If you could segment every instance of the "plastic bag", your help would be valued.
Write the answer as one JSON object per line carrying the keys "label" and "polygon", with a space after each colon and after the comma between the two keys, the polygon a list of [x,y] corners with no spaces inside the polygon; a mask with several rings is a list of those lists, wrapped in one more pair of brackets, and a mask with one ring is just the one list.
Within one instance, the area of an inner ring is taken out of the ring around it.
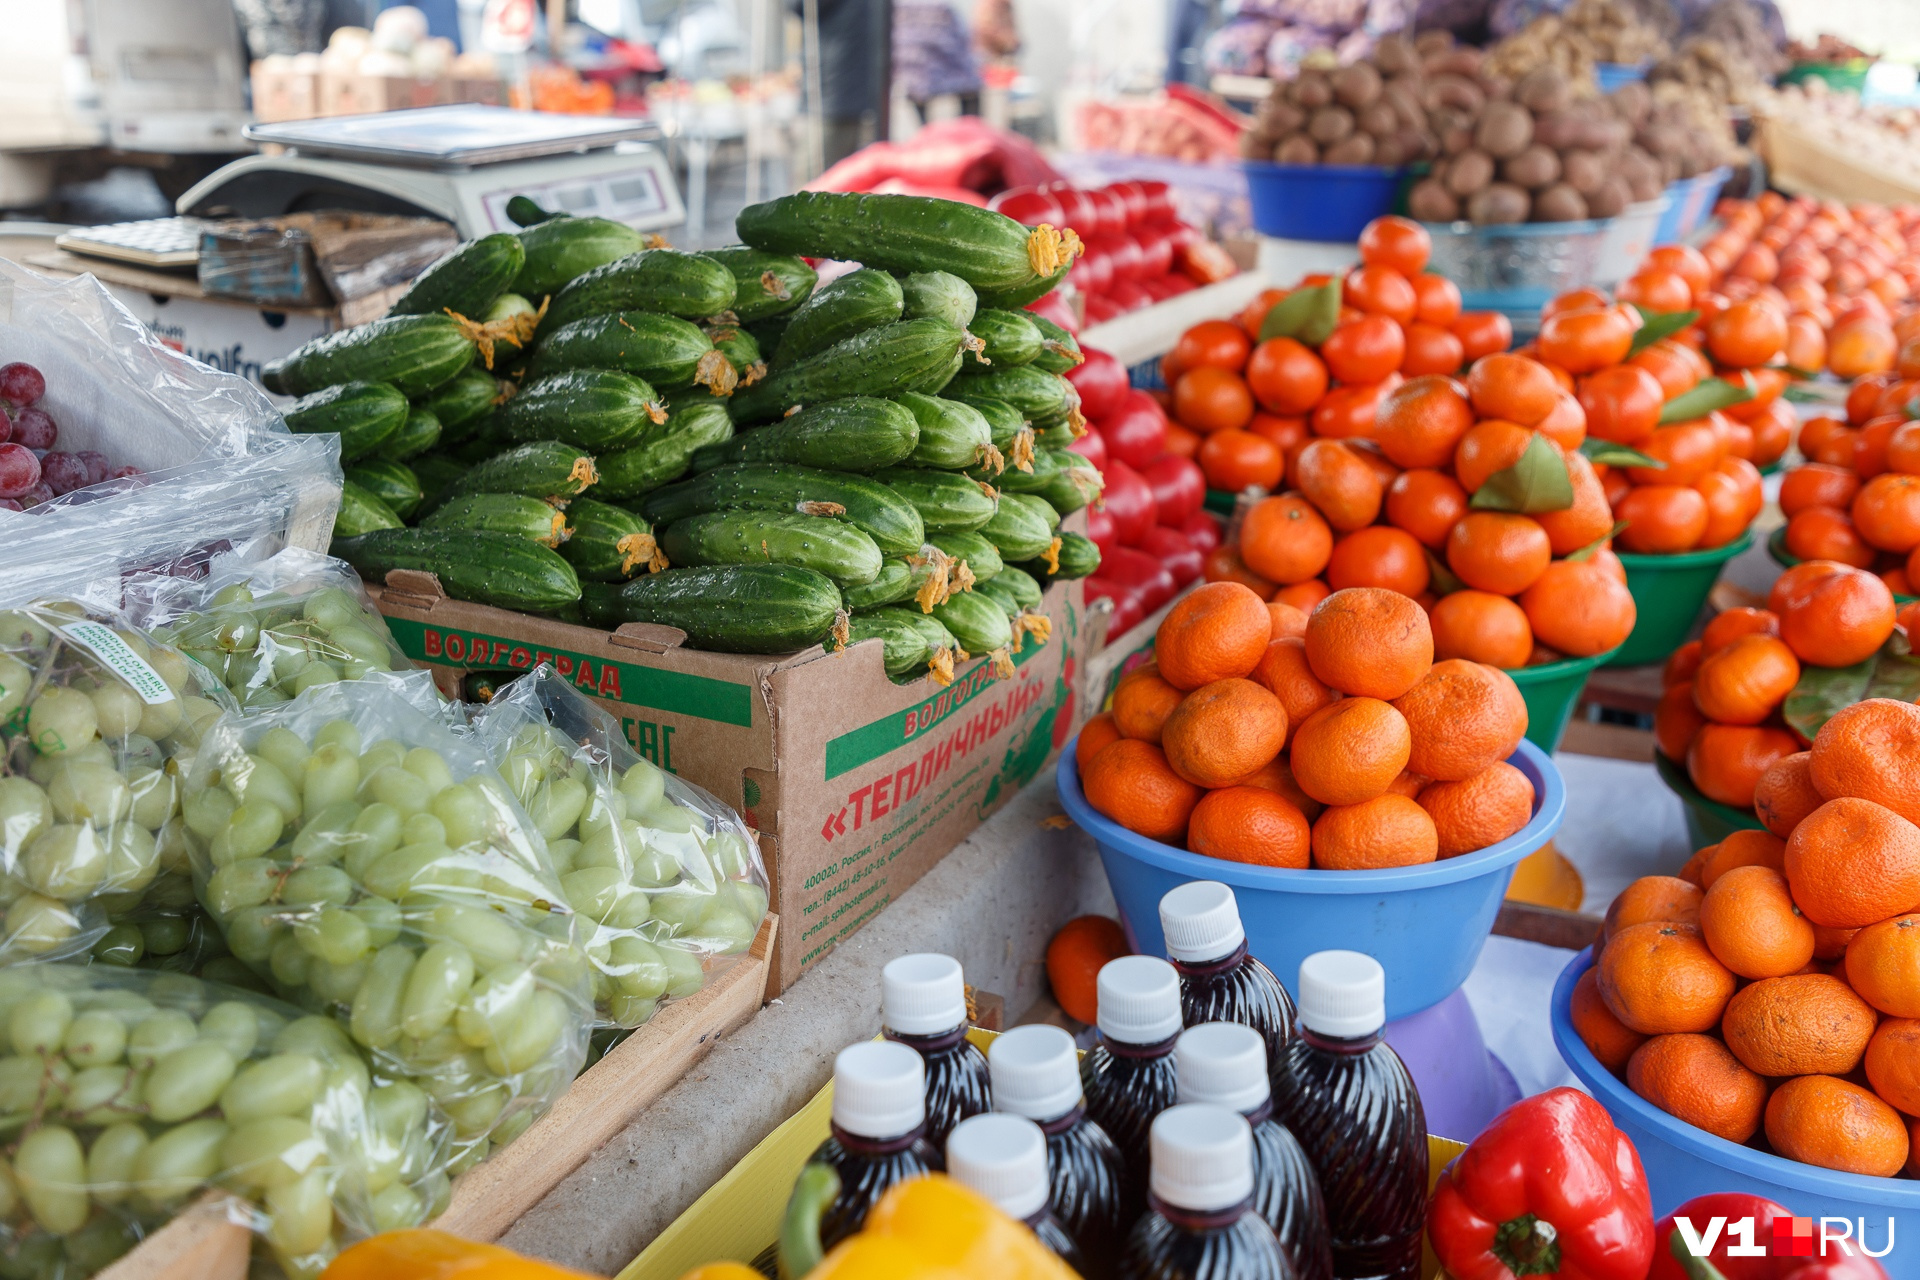
{"label": "plastic bag", "polygon": [[217,1184],[248,1198],[232,1205],[290,1277],[317,1276],[345,1239],[421,1224],[444,1209],[451,1195],[445,1153],[448,1126],[415,1085],[383,1078],[333,1021],[263,997],[178,975],[38,962],[0,970],[0,1125],[8,1156],[0,1166],[0,1273],[75,1280],[105,1268],[207,1188]]}
{"label": "plastic bag", "polygon": [[107,931],[114,911],[131,910],[162,876],[184,876],[188,867],[183,825],[179,820],[180,771],[174,757],[191,750],[200,729],[219,715],[219,707],[194,695],[185,657],[111,618],[92,617],[72,602],[47,602],[0,614],[0,902],[6,912],[0,930],[0,964],[83,953]]}
{"label": "plastic bag", "polygon": [[418,1084],[453,1123],[453,1171],[460,1172],[521,1132],[560,1095],[582,1067],[591,1020],[590,971],[582,941],[540,834],[471,735],[456,734],[426,671],[320,684],[283,705],[224,715],[206,731],[185,784],[181,807],[199,900],[219,925],[229,949],[297,1007],[331,1014],[372,1057],[377,1071]]}
{"label": "plastic bag", "polygon": [[229,706],[255,708],[283,703],[307,688],[368,673],[412,670],[353,569],[344,562],[300,548],[288,548],[260,562],[229,555],[212,561],[204,580],[150,575],[127,584],[129,618],[155,639],[176,646],[194,661],[194,675],[209,696]]}
{"label": "plastic bag", "polygon": [[505,779],[539,826],[570,902],[581,919],[593,975],[596,1012],[602,1025],[629,1030],[649,1020],[663,1000],[691,995],[731,957],[747,951],[766,912],[768,881],[753,834],[739,816],[705,791],[665,772],[634,753],[612,717],[544,664],[503,686],[474,719],[475,730]]}
{"label": "plastic bag", "polygon": [[117,580],[123,572],[155,569],[245,544],[296,545],[324,551],[338,506],[342,479],[335,436],[292,436],[262,392],[238,376],[222,373],[164,346],[90,276],[56,282],[0,260],[0,364],[23,360],[43,372],[48,389],[40,404],[56,421],[61,451],[99,450],[113,466],[133,465],[145,474],[88,486],[18,512],[0,509],[0,607],[48,595],[75,596],[110,607],[117,604]]}

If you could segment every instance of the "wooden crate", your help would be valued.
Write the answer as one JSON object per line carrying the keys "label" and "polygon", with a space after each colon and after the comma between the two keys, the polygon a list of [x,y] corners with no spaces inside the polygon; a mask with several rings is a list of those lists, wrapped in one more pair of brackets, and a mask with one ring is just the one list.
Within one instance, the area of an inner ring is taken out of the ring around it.
{"label": "wooden crate", "polygon": [[[724,1035],[744,1024],[759,1010],[766,988],[779,918],[768,915],[747,952],[694,996],[664,1005],[656,1016],[581,1075],[551,1110],[510,1145],[455,1181],[450,1208],[430,1225],[475,1240],[492,1241],[683,1077]],[[247,1280],[251,1233],[241,1221],[247,1210],[224,1191],[211,1190],[119,1261],[98,1274],[97,1280]]]}

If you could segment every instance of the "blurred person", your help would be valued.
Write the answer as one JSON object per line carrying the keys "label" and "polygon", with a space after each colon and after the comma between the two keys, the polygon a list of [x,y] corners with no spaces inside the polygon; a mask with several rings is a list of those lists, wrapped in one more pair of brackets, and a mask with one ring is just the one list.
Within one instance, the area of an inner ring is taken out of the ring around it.
{"label": "blurred person", "polygon": [[[883,135],[888,94],[890,7],[888,0],[817,0],[820,102],[809,107],[821,116],[823,164],[828,167]],[[787,0],[789,12],[804,14],[805,0]]]}
{"label": "blurred person", "polygon": [[946,95],[958,96],[961,115],[978,115],[982,82],[963,17],[949,0],[894,0],[892,19],[893,78],[907,100],[912,103],[924,123],[929,119],[928,106],[933,99]]}

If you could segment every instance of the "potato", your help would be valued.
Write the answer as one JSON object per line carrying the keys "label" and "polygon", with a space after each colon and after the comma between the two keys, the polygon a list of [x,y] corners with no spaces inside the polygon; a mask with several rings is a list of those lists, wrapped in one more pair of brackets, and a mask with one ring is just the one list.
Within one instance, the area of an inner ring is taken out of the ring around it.
{"label": "potato", "polygon": [[1328,145],[1337,142],[1351,134],[1355,127],[1355,119],[1351,111],[1339,106],[1325,106],[1316,110],[1309,119],[1306,132],[1317,144]]}
{"label": "potato", "polygon": [[1253,130],[1249,130],[1241,134],[1238,145],[1241,157],[1250,160],[1271,160],[1275,144],[1272,138]]}
{"label": "potato", "polygon": [[1292,82],[1290,95],[1294,103],[1303,108],[1311,110],[1326,106],[1333,102],[1333,91],[1330,79],[1323,73],[1306,69]]}
{"label": "potato", "polygon": [[1303,128],[1307,119],[1307,112],[1278,96],[1271,96],[1262,104],[1257,117],[1257,122],[1261,129],[1275,138],[1282,138]]}
{"label": "potato", "polygon": [[1652,108],[1652,93],[1643,82],[1634,81],[1623,85],[1610,96],[1618,116],[1636,126],[1644,122]]}
{"label": "potato", "polygon": [[1486,104],[1485,94],[1473,80],[1459,75],[1443,74],[1432,78],[1425,85],[1422,101],[1429,112],[1445,107],[1457,109],[1470,117],[1478,116]]}
{"label": "potato", "polygon": [[1571,89],[1566,76],[1556,67],[1548,65],[1530,71],[1515,83],[1513,99],[1537,114],[1565,110],[1571,103]]}
{"label": "potato", "polygon": [[1372,65],[1362,62],[1343,67],[1332,76],[1332,84],[1335,100],[1349,108],[1358,109],[1368,106],[1379,98],[1383,85],[1381,74]]}
{"label": "potato", "polygon": [[1471,79],[1478,76],[1482,69],[1483,55],[1481,50],[1465,46],[1456,46],[1435,58],[1423,61],[1428,74],[1454,74]]}
{"label": "potato", "polygon": [[1564,182],[1583,196],[1589,196],[1597,192],[1608,176],[1607,166],[1599,155],[1584,150],[1572,149],[1561,153],[1561,171]]}
{"label": "potato", "polygon": [[1296,133],[1284,138],[1273,151],[1273,158],[1276,163],[1287,164],[1310,165],[1319,163],[1319,150],[1316,144],[1303,133]]}
{"label": "potato", "polygon": [[1531,202],[1528,193],[1509,184],[1495,183],[1473,195],[1467,203],[1467,217],[1477,225],[1493,225],[1516,224],[1527,220]]}
{"label": "potato", "polygon": [[1419,69],[1419,56],[1414,42],[1401,32],[1396,32],[1381,38],[1374,50],[1373,61],[1380,71],[1390,77]]}
{"label": "potato", "polygon": [[1609,218],[1617,216],[1624,211],[1631,200],[1631,191],[1624,179],[1616,175],[1609,175],[1598,190],[1587,199],[1588,216],[1595,218]]}
{"label": "potato", "polygon": [[1462,198],[1470,196],[1486,187],[1493,180],[1495,167],[1493,159],[1481,150],[1469,149],[1454,156],[1447,166],[1444,182],[1450,192]]}
{"label": "potato", "polygon": [[1565,183],[1559,183],[1550,186],[1535,197],[1532,211],[1534,220],[1542,222],[1564,222],[1584,220],[1588,215],[1587,202],[1581,194]]}
{"label": "potato", "polygon": [[1443,54],[1454,47],[1455,41],[1451,32],[1444,29],[1433,29],[1420,32],[1413,39],[1414,49],[1422,59]]}
{"label": "potato", "polygon": [[1329,165],[1345,165],[1350,166],[1374,164],[1376,153],[1376,142],[1372,135],[1362,132],[1356,132],[1327,147],[1322,156],[1322,163]]}
{"label": "potato", "polygon": [[1460,204],[1443,183],[1433,178],[1427,178],[1416,184],[1409,193],[1408,202],[1410,214],[1418,220],[1430,222],[1452,222],[1460,216]]}
{"label": "potato", "polygon": [[1408,134],[1396,132],[1375,139],[1372,163],[1386,167],[1399,167],[1421,158],[1421,152],[1416,141],[1410,145],[1407,140]]}
{"label": "potato", "polygon": [[1402,127],[1398,112],[1391,104],[1382,99],[1369,104],[1358,112],[1357,123],[1360,131],[1373,136],[1377,139],[1391,135]]}
{"label": "potato", "polygon": [[1529,146],[1533,135],[1533,118],[1526,108],[1516,103],[1495,101],[1488,103],[1481,115],[1474,134],[1475,147],[1495,158],[1505,159],[1517,156]]}
{"label": "potato", "polygon": [[1419,95],[1410,84],[1394,82],[1389,84],[1383,89],[1382,101],[1393,109],[1401,125],[1411,129],[1422,129],[1428,126],[1428,116]]}
{"label": "potato", "polygon": [[1536,144],[1529,147],[1518,155],[1503,162],[1500,167],[1503,180],[1536,192],[1554,184],[1560,179],[1561,163],[1558,155],[1549,148]]}
{"label": "potato", "polygon": [[1457,155],[1471,148],[1472,144],[1472,129],[1470,123],[1463,120],[1457,120],[1447,124],[1438,134],[1439,149],[1446,155]]}

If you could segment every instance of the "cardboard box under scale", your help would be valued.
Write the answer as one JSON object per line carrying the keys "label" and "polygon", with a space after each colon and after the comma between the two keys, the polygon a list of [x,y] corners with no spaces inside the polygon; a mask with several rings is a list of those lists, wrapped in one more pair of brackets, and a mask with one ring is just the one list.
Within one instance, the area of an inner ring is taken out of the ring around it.
{"label": "cardboard box under scale", "polygon": [[924,679],[898,686],[885,677],[878,640],[828,654],[819,647],[782,656],[713,653],[684,648],[685,634],[671,627],[629,623],[612,632],[450,599],[430,574],[395,570],[384,587],[369,586],[402,651],[433,671],[444,692],[458,698],[469,674],[521,672],[545,661],[616,715],[635,751],[735,807],[759,833],[772,885],[772,908],[783,919],[768,994],[777,994],[901,894],[1019,789],[1039,775],[1076,730],[1084,711],[1075,695],[1090,633],[1081,583],[1057,582],[1042,600],[1053,634],[1045,645],[1028,639],[1002,676],[987,657],[959,664],[948,687]]}

